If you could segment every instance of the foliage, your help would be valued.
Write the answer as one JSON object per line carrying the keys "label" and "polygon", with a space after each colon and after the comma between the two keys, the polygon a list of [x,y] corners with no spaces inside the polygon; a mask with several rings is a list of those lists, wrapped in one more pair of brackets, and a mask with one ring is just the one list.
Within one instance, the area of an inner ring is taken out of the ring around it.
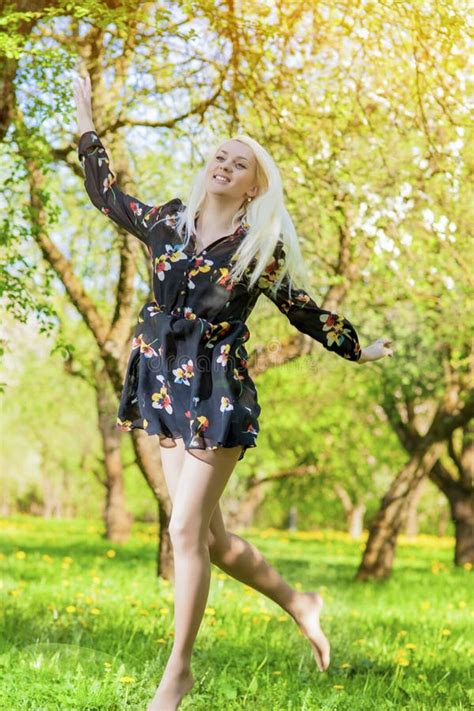
{"label": "foliage", "polygon": [[[310,648],[290,618],[277,604],[233,580],[213,565],[210,592],[192,663],[196,685],[182,703],[183,709],[229,711],[255,705],[263,711],[297,708],[303,710],[330,709],[436,711],[468,708],[472,699],[468,681],[472,662],[472,611],[468,593],[471,573],[468,565],[455,571],[450,564],[452,540],[423,536],[410,543],[401,540],[396,577],[383,583],[354,584],[351,576],[358,559],[360,546],[338,532],[323,531],[316,535],[291,534],[269,531],[250,531],[248,537],[297,590],[320,590],[325,602],[321,624],[332,644],[331,664],[327,673],[318,673]],[[0,707],[20,708],[26,699],[37,708],[144,707],[158,685],[171,648],[173,632],[173,590],[168,581],[154,579],[155,527],[139,525],[128,545],[113,547],[101,538],[102,526],[89,520],[44,522],[24,516],[0,521],[2,532],[3,627],[0,645],[0,665],[7,670],[0,684]]]}

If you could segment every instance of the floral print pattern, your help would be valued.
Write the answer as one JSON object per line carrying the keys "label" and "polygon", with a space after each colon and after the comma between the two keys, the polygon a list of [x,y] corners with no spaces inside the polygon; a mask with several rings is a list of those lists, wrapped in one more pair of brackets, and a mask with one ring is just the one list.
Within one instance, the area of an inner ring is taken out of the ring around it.
{"label": "floral print pattern", "polygon": [[186,246],[175,229],[180,211],[185,207],[180,199],[176,198],[160,205],[149,205],[121,191],[111,170],[107,153],[97,134],[91,130],[80,137],[78,152],[85,178],[85,187],[93,205],[111,220],[138,238],[147,248],[153,267],[153,300],[142,306],[135,327],[117,415],[117,428],[124,432],[139,427],[149,434],[183,439],[187,449],[211,449],[242,445],[241,460],[249,447],[255,447],[259,429],[258,418],[261,410],[255,386],[248,373],[246,343],[250,336],[246,322],[261,293],[269,298],[297,329],[310,335],[327,349],[348,360],[357,360],[361,354],[356,330],[344,316],[320,308],[303,289],[289,289],[287,277],[275,288],[285,264],[283,244],[279,242],[272,259],[252,289],[247,288],[246,274],[239,283],[230,279],[230,269],[249,227],[243,222],[233,234],[222,236],[197,253],[195,234]]}

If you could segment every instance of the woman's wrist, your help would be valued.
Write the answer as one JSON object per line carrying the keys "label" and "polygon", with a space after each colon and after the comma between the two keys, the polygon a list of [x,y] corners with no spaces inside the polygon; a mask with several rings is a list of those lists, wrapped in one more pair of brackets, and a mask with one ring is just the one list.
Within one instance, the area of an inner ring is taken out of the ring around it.
{"label": "woman's wrist", "polygon": [[95,127],[92,121],[88,122],[84,121],[84,122],[80,121],[82,122],[78,122],[79,131],[79,135],[81,136],[85,133],[91,131],[96,131]]}
{"label": "woman's wrist", "polygon": [[368,359],[365,352],[366,350],[365,348],[361,348],[361,353],[360,357],[356,362],[360,364],[361,364],[365,363],[369,361],[369,357]]}
{"label": "woman's wrist", "polygon": [[95,127],[92,118],[91,114],[88,112],[78,112],[77,120],[79,132],[80,135],[89,131],[95,131]]}

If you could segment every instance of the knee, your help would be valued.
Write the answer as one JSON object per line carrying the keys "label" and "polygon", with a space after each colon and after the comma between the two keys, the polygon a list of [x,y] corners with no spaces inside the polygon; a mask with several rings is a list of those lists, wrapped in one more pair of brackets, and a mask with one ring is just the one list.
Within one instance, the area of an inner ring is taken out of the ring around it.
{"label": "knee", "polygon": [[194,522],[191,522],[184,519],[178,520],[172,516],[169,525],[169,535],[174,549],[184,549],[189,552],[191,550],[199,548],[207,544],[206,536],[201,532],[201,528]]}

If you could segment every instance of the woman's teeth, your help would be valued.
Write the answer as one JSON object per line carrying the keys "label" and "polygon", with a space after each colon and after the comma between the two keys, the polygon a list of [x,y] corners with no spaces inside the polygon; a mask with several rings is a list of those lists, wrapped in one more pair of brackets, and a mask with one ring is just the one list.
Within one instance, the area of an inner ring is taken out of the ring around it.
{"label": "woman's teeth", "polygon": [[229,180],[223,177],[219,176],[214,176],[214,179],[219,182],[224,183],[228,183],[229,181]]}

